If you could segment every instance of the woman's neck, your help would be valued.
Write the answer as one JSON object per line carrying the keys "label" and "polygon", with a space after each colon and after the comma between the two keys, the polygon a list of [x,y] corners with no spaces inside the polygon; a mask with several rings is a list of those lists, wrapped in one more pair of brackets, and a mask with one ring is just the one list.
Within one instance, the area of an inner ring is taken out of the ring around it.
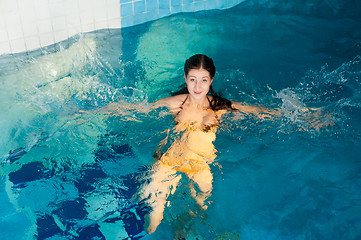
{"label": "woman's neck", "polygon": [[189,97],[189,103],[192,105],[204,107],[209,107],[210,105],[209,100],[206,95],[204,98],[198,99],[193,98],[190,94]]}

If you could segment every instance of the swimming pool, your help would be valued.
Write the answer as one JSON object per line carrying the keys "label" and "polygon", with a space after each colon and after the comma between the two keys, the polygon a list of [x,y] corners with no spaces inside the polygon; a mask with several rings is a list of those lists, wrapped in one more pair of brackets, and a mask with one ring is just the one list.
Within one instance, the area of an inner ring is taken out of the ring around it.
{"label": "swimming pool", "polygon": [[[193,239],[358,239],[361,235],[361,192],[360,131],[361,22],[354,7],[337,11],[316,5],[279,4],[275,1],[248,1],[228,10],[180,14],[129,28],[107,32],[101,39],[102,32],[85,34],[72,39],[73,45],[54,54],[43,54],[39,51],[14,56],[15,61],[8,63],[8,58],[1,58],[0,77],[1,120],[0,153],[1,159],[0,206],[1,214],[0,239],[171,239],[178,237]],[[153,154],[164,137],[172,140],[174,121],[164,108],[145,113],[138,109],[147,108],[147,103],[168,95],[183,84],[182,69],[184,60],[199,51],[213,57],[217,70],[214,89],[226,98],[283,110],[281,118],[263,121],[232,112],[223,118],[215,143],[217,157],[211,168],[213,175],[213,189],[208,210],[198,210],[188,191],[186,178],[182,179],[176,192],[170,196],[164,219],[154,234],[148,236],[143,230],[143,216],[147,210],[136,199],[135,194],[147,170],[154,162]],[[304,106],[322,108],[320,122],[328,121],[333,123],[320,129],[312,127],[305,112],[300,111]],[[116,108],[110,102],[118,102]]]}

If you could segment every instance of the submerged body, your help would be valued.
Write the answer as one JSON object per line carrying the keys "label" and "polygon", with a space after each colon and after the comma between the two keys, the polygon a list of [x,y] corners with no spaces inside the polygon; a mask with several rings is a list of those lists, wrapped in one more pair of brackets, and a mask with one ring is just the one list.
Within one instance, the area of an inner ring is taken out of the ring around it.
{"label": "submerged body", "polygon": [[220,113],[215,112],[208,107],[202,106],[192,103],[188,99],[189,95],[182,95],[178,98],[184,98],[183,103],[177,108],[181,110],[176,112],[176,108],[170,108],[171,112],[176,113],[174,118],[176,123],[175,130],[179,135],[168,149],[160,158],[154,166],[153,166],[149,184],[143,186],[140,192],[141,199],[144,199],[151,208],[151,212],[148,215],[146,221],[146,232],[153,233],[163,218],[163,214],[168,196],[174,192],[182,176],[178,173],[183,173],[192,181],[197,185],[198,193],[193,186],[190,193],[197,203],[201,208],[206,209],[205,200],[211,195],[213,178],[209,164],[213,162],[216,157],[216,150],[213,143],[216,138],[216,134]]}
{"label": "submerged body", "polygon": [[169,148],[159,159],[152,168],[148,183],[142,186],[139,191],[139,198],[147,204],[151,209],[145,220],[145,230],[149,233],[153,233],[161,222],[163,218],[163,214],[168,196],[174,193],[182,175],[178,173],[183,173],[194,183],[191,187],[190,192],[192,196],[201,209],[207,209],[206,200],[211,195],[213,178],[209,164],[213,162],[216,157],[216,150],[213,143],[216,138],[216,132],[219,125],[221,116],[229,110],[239,110],[245,113],[257,114],[262,112],[269,113],[266,109],[229,101],[218,96],[213,90],[211,86],[215,72],[215,68],[212,60],[204,55],[195,55],[186,61],[184,75],[187,88],[187,94],[182,94],[158,100],[153,107],[159,107],[166,106],[173,115],[176,123],[175,130],[180,135],[172,144]]}

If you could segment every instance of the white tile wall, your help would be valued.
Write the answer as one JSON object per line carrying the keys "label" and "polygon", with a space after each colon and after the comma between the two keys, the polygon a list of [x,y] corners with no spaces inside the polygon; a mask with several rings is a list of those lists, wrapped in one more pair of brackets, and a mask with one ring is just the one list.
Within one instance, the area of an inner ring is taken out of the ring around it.
{"label": "white tile wall", "polygon": [[230,7],[246,0],[0,0],[0,55],[29,51],[51,45],[57,42],[65,40],[74,35],[83,32],[88,32],[100,29],[126,27],[163,17],[174,13],[203,10],[207,10],[217,8],[222,9]]}
{"label": "white tile wall", "polygon": [[68,38],[76,34],[83,32],[90,32],[98,29],[111,28],[121,28],[120,7],[119,0],[0,0],[0,55],[5,54],[29,51],[50,45]]}

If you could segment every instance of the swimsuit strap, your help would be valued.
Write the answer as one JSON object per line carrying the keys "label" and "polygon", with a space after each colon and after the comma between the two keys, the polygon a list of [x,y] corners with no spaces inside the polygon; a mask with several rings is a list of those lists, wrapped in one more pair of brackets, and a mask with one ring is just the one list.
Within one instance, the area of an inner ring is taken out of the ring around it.
{"label": "swimsuit strap", "polygon": [[187,95],[185,99],[180,106],[181,110],[184,104],[187,100],[189,95]]}
{"label": "swimsuit strap", "polygon": [[175,114],[174,118],[178,116],[181,110],[182,111],[183,110],[183,106],[184,104],[187,100],[189,95],[187,95],[185,99],[182,103],[179,108],[181,109],[176,113],[176,116]]}
{"label": "swimsuit strap", "polygon": [[[220,122],[220,121],[217,114],[216,113],[215,117],[217,121],[217,122],[218,123],[214,124],[218,126]],[[210,105],[211,108],[211,101],[207,95],[207,99]],[[214,111],[214,110],[213,109],[213,111]]]}
{"label": "swimsuit strap", "polygon": [[210,101],[208,96],[206,96],[207,99],[210,105],[211,108],[211,99]]}

